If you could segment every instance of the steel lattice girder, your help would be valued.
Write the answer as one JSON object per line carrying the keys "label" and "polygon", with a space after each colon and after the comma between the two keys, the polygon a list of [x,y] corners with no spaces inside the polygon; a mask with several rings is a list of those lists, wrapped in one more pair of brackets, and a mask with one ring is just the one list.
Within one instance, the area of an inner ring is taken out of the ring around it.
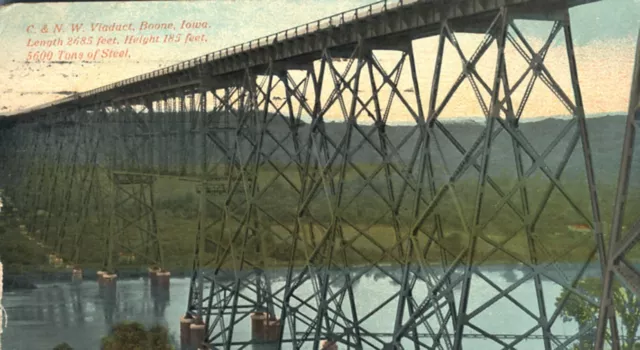
{"label": "steel lattice girder", "polygon": [[[111,186],[110,195],[112,203],[109,209],[111,213],[109,229],[105,238],[106,247],[103,270],[111,272],[115,270],[116,264],[113,260],[117,249],[122,253],[130,254],[135,259],[141,258],[141,262],[165,270],[161,236],[158,228],[154,197],[154,183],[157,178],[149,173],[143,174],[148,163],[144,157],[149,157],[150,143],[150,129],[148,121],[143,117],[141,113],[135,110],[129,101],[118,101],[111,105],[112,111],[109,122],[113,123],[110,137],[113,147],[110,151],[110,182]],[[145,113],[149,118],[154,116],[153,110],[146,110],[152,113]],[[139,233],[140,238],[136,237],[135,233]],[[143,107],[149,108],[148,104]]]}
{"label": "steel lattice girder", "polygon": [[[587,132],[576,69],[568,13],[555,24],[545,45],[535,53],[504,8],[492,23],[483,42],[468,60],[464,57],[452,29],[443,21],[430,102],[426,114],[420,102],[413,50],[409,44],[393,70],[388,74],[371,50],[373,43],[361,41],[354,49],[343,72],[338,71],[331,50],[324,50],[318,69],[310,65],[302,82],[296,82],[283,65],[270,65],[264,73],[246,69],[244,78],[222,96],[214,89],[213,98],[237,132],[233,146],[207,128],[212,146],[223,154],[229,167],[225,203],[212,203],[201,190],[201,206],[215,205],[225,214],[214,232],[207,232],[202,213],[187,315],[207,324],[207,343],[215,346],[251,344],[251,340],[234,330],[245,326],[249,313],[265,311],[282,322],[279,341],[299,347],[310,341],[316,349],[323,338],[356,347],[392,348],[411,343],[417,348],[461,348],[467,328],[506,348],[514,347],[536,332],[541,332],[545,349],[562,349],[593,328],[584,327],[568,339],[551,330],[567,300],[566,296],[555,309],[545,300],[542,278],[550,281],[591,302],[576,286],[595,253],[604,261],[601,226]],[[539,227],[544,227],[543,212],[554,190],[595,234],[595,241],[583,242],[591,247],[579,272],[570,278],[553,276],[550,267],[560,271],[556,262],[577,248],[573,245],[553,254],[547,251]],[[574,117],[540,154],[518,124],[536,79],[543,82]],[[487,124],[469,148],[438,118],[464,79],[470,82],[487,118]],[[483,311],[507,299],[533,319],[533,326],[507,343],[471,320]],[[547,49],[560,31],[564,32],[574,99],[566,94],[543,64]],[[506,132],[515,154],[517,182],[510,189],[490,174],[493,146],[501,132]],[[523,277],[507,286],[498,286],[482,270],[482,265],[497,251],[528,268]],[[579,141],[582,146],[588,206],[580,206],[560,179]],[[372,271],[389,278],[400,287],[385,302],[371,302],[354,292],[354,285]],[[443,49],[447,41],[460,53],[465,69],[441,102],[437,101]],[[283,284],[277,289],[264,242],[269,236],[287,243],[288,265]],[[395,96],[416,122],[411,133],[394,142],[385,128]],[[469,242],[455,255],[445,241],[451,234],[442,210],[447,195]],[[504,46],[513,45],[530,66],[511,86],[508,82]],[[477,63],[494,41],[499,42],[495,76],[489,86],[476,70]],[[289,225],[275,213],[267,198],[274,191],[284,196],[288,190],[297,195],[297,206],[279,207],[294,222]],[[348,207],[365,207],[375,202],[385,208],[373,225],[358,225]],[[498,291],[497,295],[473,309],[469,308],[472,281],[482,281]],[[471,167],[477,170],[475,205],[466,213],[461,181]],[[498,240],[486,231],[509,208],[518,225]],[[331,133],[323,118],[332,104],[341,105],[345,129],[342,134]],[[533,280],[537,311],[532,311],[508,293]],[[389,303],[394,303],[396,315],[382,332],[366,322]],[[538,169],[549,182],[535,207],[531,190],[526,185]],[[374,236],[376,222],[385,219],[396,240],[384,247]],[[548,158],[573,127],[577,127],[556,169],[551,168]],[[409,62],[413,96],[407,97],[397,87],[404,62]],[[376,153],[375,170],[367,170],[357,163],[357,154],[366,148]],[[443,150],[442,135],[462,157],[454,169],[450,169]],[[522,84],[528,73],[532,73],[519,107],[515,108],[513,93]],[[376,259],[366,256],[356,242],[365,240],[378,250]],[[526,241],[527,258],[514,253],[510,241]],[[385,258],[401,266],[399,276],[379,265]],[[286,96],[279,106],[273,96],[277,84],[284,85]],[[399,155],[402,148],[409,148],[411,136],[416,140],[408,163]],[[424,261],[433,250],[440,258],[440,267],[435,269]],[[393,91],[386,107],[377,94],[385,86]],[[497,194],[496,203],[487,215],[489,187]],[[372,92],[369,98],[362,97],[358,88],[369,84]],[[357,272],[349,271],[357,257],[366,265]],[[214,246],[214,259],[205,259],[205,246]],[[201,128],[211,116],[201,107]],[[287,161],[271,159],[277,151],[286,154]],[[358,185],[348,184],[350,175],[364,182]],[[311,125],[305,126],[301,111],[311,117]],[[302,268],[296,258],[300,248],[304,253]],[[325,84],[325,73],[330,73],[334,87]],[[278,136],[278,122],[290,131]],[[369,118],[374,127],[365,127],[360,120]],[[380,176],[383,189],[374,184]],[[489,93],[489,103],[481,95]],[[383,78],[380,85],[373,75]]]}

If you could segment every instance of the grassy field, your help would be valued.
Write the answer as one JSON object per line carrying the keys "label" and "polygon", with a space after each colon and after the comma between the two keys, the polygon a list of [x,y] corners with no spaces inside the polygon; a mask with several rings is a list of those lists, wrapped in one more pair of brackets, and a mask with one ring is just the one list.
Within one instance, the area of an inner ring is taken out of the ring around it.
{"label": "grassy field", "polygon": [[[346,173],[342,198],[327,196],[331,186],[330,176],[326,177],[317,194],[311,196],[307,189],[302,195],[278,172],[266,165],[257,172],[258,196],[250,196],[251,184],[242,183],[223,194],[210,194],[205,223],[208,243],[205,255],[211,264],[232,268],[258,266],[287,266],[292,255],[296,265],[304,265],[327,231],[330,236],[314,260],[317,264],[358,265],[372,262],[399,263],[408,260],[438,265],[445,258],[449,263],[469,246],[472,231],[477,234],[474,261],[480,264],[530,262],[534,259],[540,263],[555,261],[568,262],[586,261],[595,247],[593,236],[589,233],[573,232],[570,225],[589,224],[555,189],[529,236],[523,223],[509,206],[500,206],[500,197],[488,184],[477,230],[472,229],[477,179],[472,171],[444,195],[431,216],[418,225],[414,213],[415,191],[409,187],[401,200],[402,183],[395,178],[388,187],[384,175],[371,176],[375,191],[352,169]],[[0,223],[1,244],[0,255],[8,268],[15,270],[40,268],[47,265],[46,255],[50,249],[40,247],[20,233],[18,217],[22,217],[22,224],[33,224],[31,235],[46,234],[49,246],[55,251],[56,237],[62,234],[61,257],[67,261],[74,255],[75,236],[80,235],[78,263],[82,266],[100,268],[105,254],[104,234],[118,230],[114,251],[117,268],[147,266],[158,262],[151,249],[139,246],[147,241],[150,213],[130,198],[128,202],[119,202],[115,223],[131,220],[134,224],[119,230],[108,224],[113,216],[112,195],[115,189],[104,170],[97,171],[90,192],[88,181],[82,182],[89,169],[76,169],[73,188],[69,191],[72,168],[49,167],[28,172],[21,186],[13,191],[21,196],[13,199],[19,211],[12,217],[4,216]],[[198,228],[199,183],[174,177],[159,177],[153,187],[158,238],[162,246],[164,265],[167,269],[188,269],[192,264]],[[573,178],[560,182],[581,212],[591,221],[591,210],[585,179]],[[530,210],[529,220],[534,218],[550,182],[542,176],[534,176],[527,182]],[[615,190],[613,186],[599,186],[599,199],[606,237]],[[510,191],[517,179],[502,174],[491,177],[506,194]],[[292,165],[282,173],[297,188],[302,187],[298,172]],[[122,185],[121,189],[141,199],[140,185]],[[635,191],[629,195],[628,209],[640,206],[640,194]],[[517,192],[511,197],[512,206],[522,212],[521,193]],[[406,243],[401,251],[398,243],[412,239],[415,251],[408,255]],[[311,198],[306,211],[298,215],[301,198]],[[372,174],[377,165],[360,165],[366,174]],[[432,197],[425,182],[421,189],[427,201]],[[434,218],[437,213],[443,234],[439,236]],[[417,211],[419,217],[428,205],[423,202]],[[389,210],[387,202],[397,202],[397,209]],[[127,261],[126,257],[133,250],[136,261]],[[625,226],[635,218],[627,214]],[[631,257],[640,257],[639,251],[633,251]],[[47,174],[47,178],[38,177],[39,172]],[[245,199],[252,197],[252,208]],[[504,243],[503,250],[494,248]],[[149,203],[148,193],[143,202]],[[221,253],[227,247],[228,254]]]}

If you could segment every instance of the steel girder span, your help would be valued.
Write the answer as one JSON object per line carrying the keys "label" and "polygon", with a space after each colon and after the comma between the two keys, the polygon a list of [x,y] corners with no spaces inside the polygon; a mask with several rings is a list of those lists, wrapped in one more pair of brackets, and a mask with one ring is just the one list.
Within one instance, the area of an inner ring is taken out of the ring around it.
{"label": "steel girder span", "polygon": [[[505,7],[496,16],[469,29],[445,20],[441,24],[432,86],[420,85],[410,37],[397,36],[393,43],[361,39],[354,45],[322,50],[321,55],[296,62],[271,62],[260,70],[250,67],[222,79],[201,68],[202,86],[109,101],[51,115],[53,123],[16,125],[3,140],[25,140],[10,157],[9,195],[22,214],[25,234],[72,263],[80,263],[82,240],[92,235],[104,240],[102,268],[111,273],[130,256],[164,268],[163,238],[158,227],[153,185],[159,177],[176,176],[197,182],[198,211],[192,283],[185,318],[185,342],[195,339],[215,348],[239,348],[262,342],[283,348],[332,348],[507,348],[564,349],[586,340],[596,324],[585,322],[567,331],[560,322],[571,302],[595,303],[580,285],[592,261],[606,261],[600,213],[567,9],[544,16],[554,24],[548,40],[536,51],[512,20],[518,17]],[[529,97],[534,89],[549,89],[573,118],[554,127],[546,141],[520,120]],[[475,94],[461,98],[476,99],[487,117],[483,125],[451,125],[438,119],[446,109],[452,107],[460,85],[468,82]],[[545,66],[545,57],[553,40],[564,35],[570,88],[562,87]],[[451,88],[444,91],[440,73],[445,65],[459,65],[442,59],[445,45],[461,58],[464,69]],[[475,52],[467,58],[456,39],[456,32],[477,31],[483,24],[487,33]],[[394,132],[392,110],[410,114],[415,124],[402,133]],[[376,58],[376,50],[398,51],[396,63],[387,68]],[[325,118],[330,108],[343,112],[343,124],[327,123]],[[528,69],[514,73],[506,63],[524,57]],[[487,62],[496,71],[488,77],[480,75],[479,62]],[[506,264],[514,275],[504,278],[497,263]],[[428,106],[417,97],[430,87]],[[399,82],[404,76],[410,87],[402,89]]]}

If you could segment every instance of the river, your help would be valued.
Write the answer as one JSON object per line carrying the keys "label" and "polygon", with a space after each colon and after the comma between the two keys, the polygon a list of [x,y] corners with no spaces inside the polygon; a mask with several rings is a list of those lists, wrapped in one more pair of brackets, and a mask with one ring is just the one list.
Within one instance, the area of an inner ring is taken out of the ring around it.
{"label": "river", "polygon": [[[146,278],[118,280],[115,292],[111,293],[100,287],[95,280],[86,280],[80,283],[62,282],[37,283],[38,289],[9,292],[4,295],[3,302],[8,314],[8,325],[2,337],[2,350],[42,350],[51,349],[57,344],[66,342],[76,349],[99,349],[99,339],[108,332],[110,323],[126,320],[135,320],[147,325],[159,323],[168,327],[175,340],[179,338],[179,317],[184,314],[189,286],[189,278],[172,278],[170,289],[165,295],[153,293]],[[506,335],[524,333],[536,324],[535,320],[513,302],[503,298],[473,318],[470,322],[488,332]],[[363,275],[354,286],[354,294],[358,300],[356,308],[361,317],[399,290],[391,278],[379,273]],[[579,270],[578,266],[565,265],[546,270],[543,286],[547,312],[550,316],[555,310],[554,302],[562,289],[554,280],[563,279],[562,274],[571,279]],[[506,267],[489,267],[479,270],[487,279],[501,288],[506,288],[522,278],[528,270],[520,266]],[[369,331],[389,333],[393,331],[396,301],[387,306],[361,325]],[[479,277],[474,275],[471,287],[472,294],[468,310],[473,310],[496,295],[498,291]],[[533,280],[529,280],[509,293],[514,300],[538,315],[538,311]],[[571,336],[578,330],[574,322],[564,322],[560,316],[551,328],[553,334],[560,336]],[[501,345],[491,340],[468,338],[463,344],[466,349],[503,349]],[[525,350],[538,350],[544,348],[541,339],[531,339],[518,343],[515,348]],[[234,337],[246,338],[250,336],[249,323],[246,319],[236,327]],[[269,277],[274,289],[282,287],[285,283],[281,272]],[[417,284],[413,291],[418,303],[426,297],[426,286]],[[300,296],[312,295],[313,289],[309,283],[300,287]],[[586,276],[595,277],[599,276],[599,268],[592,266],[586,270]],[[400,271],[396,268],[388,270],[397,275]],[[454,294],[459,298],[460,288],[456,288]],[[477,333],[469,327],[464,332]],[[514,339],[502,339],[506,343],[511,343]],[[542,332],[538,330],[532,334],[540,336]],[[348,302],[342,308],[348,311]],[[346,345],[340,345],[340,349],[346,349]],[[284,344],[283,349],[292,348]],[[285,335],[290,332],[285,328]]]}

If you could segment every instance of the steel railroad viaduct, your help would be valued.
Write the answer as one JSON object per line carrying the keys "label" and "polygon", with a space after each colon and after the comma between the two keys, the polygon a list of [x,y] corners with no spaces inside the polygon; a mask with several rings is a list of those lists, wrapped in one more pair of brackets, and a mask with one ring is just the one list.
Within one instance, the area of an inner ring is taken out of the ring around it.
{"label": "steel railroad viaduct", "polygon": [[[197,193],[195,217],[188,221],[194,232],[191,288],[180,330],[184,347],[243,348],[252,344],[277,348],[417,349],[518,348],[534,341],[536,349],[565,349],[577,343],[594,342],[594,325],[581,325],[578,333],[567,335],[556,329],[569,297],[589,300],[577,286],[591,260],[599,261],[605,278],[604,294],[610,296],[613,271],[619,271],[633,287],[637,273],[622,258],[640,231],[635,225],[625,239],[620,238],[628,174],[622,170],[611,233],[613,259],[607,259],[591,155],[571,33],[569,9],[593,1],[519,0],[464,0],[456,1],[381,1],[12,115],[2,131],[3,160],[9,165],[3,176],[24,235],[50,251],[51,264],[69,264],[78,280],[88,255],[103,255],[99,280],[104,287],[116,287],[117,271],[134,261],[148,266],[153,288],[169,287],[168,264],[179,242],[168,239],[156,201],[160,178],[188,180]],[[543,145],[519,120],[536,81],[555,95],[572,117]],[[471,136],[437,119],[466,79],[483,110],[487,121]],[[439,37],[432,84],[425,86],[418,79],[412,40],[430,36]],[[544,64],[551,42],[564,35],[571,91],[564,91]],[[553,22],[549,39],[535,51],[514,22],[518,18]],[[518,263],[524,276],[505,282],[489,277],[489,262]],[[608,298],[602,298],[600,323],[595,334],[600,347],[605,329],[617,329]],[[633,119],[638,99],[635,79],[623,155],[629,160],[636,125]],[[400,134],[388,122],[392,101],[415,122]],[[475,53],[467,58],[456,39],[456,33],[485,34]],[[462,63],[462,72],[448,92],[441,87],[441,68]],[[508,46],[528,64],[524,74],[507,74]],[[495,51],[494,74],[487,78],[478,73],[478,62],[490,49]],[[581,177],[572,175],[571,186],[560,179],[571,158],[579,161]],[[386,69],[376,56],[380,49],[399,53],[395,66]],[[328,109],[342,111],[343,124],[324,123]],[[567,260],[580,263],[575,274],[557,266]],[[445,46],[450,46],[461,61],[442,60]],[[530,290],[526,302],[509,293],[517,288]],[[548,295],[559,290],[569,291],[558,302]],[[401,90],[398,76],[404,71],[409,87]],[[430,92],[428,106],[419,99],[421,90]],[[380,277],[392,283],[365,287]],[[494,161],[509,158],[508,172]],[[613,334],[614,349],[621,344],[616,330]],[[489,289],[492,297],[473,299]],[[510,331],[495,332],[497,323]]]}

